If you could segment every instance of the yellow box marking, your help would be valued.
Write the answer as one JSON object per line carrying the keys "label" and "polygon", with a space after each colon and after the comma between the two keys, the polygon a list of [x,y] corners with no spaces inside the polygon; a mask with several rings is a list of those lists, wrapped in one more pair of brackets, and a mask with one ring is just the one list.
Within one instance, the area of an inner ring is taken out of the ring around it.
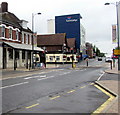
{"label": "yellow box marking", "polygon": [[35,104],[34,104],[30,106],[24,108],[29,109],[31,108],[39,105],[39,103]]}
{"label": "yellow box marking", "polygon": [[110,98],[99,107],[90,115],[93,115],[97,113],[101,113],[106,107],[115,97],[103,89],[99,86],[97,85],[93,85],[96,87],[104,93],[110,97]]}
{"label": "yellow box marking", "polygon": [[61,96],[57,96],[50,98],[50,100],[53,100],[60,97]]}
{"label": "yellow box marking", "polygon": [[71,93],[76,91],[77,90],[72,90],[66,93]]}

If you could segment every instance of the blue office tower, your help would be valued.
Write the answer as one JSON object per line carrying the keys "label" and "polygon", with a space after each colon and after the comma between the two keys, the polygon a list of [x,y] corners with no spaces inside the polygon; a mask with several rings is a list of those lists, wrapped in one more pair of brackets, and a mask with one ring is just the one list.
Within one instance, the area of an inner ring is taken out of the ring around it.
{"label": "blue office tower", "polygon": [[81,45],[80,40],[80,19],[82,18],[80,14],[72,14],[70,15],[56,16],[55,19],[55,33],[66,33],[66,37],[69,38],[76,38],[76,48],[79,52],[80,50],[80,43]]}

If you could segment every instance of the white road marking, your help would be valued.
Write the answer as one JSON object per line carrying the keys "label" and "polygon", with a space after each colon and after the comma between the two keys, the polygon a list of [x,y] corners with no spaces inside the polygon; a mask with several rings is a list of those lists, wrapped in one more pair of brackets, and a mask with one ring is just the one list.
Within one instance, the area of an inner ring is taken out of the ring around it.
{"label": "white road marking", "polygon": [[32,79],[40,77],[46,77],[46,75],[41,75],[43,76],[39,76],[27,77],[23,79]]}
{"label": "white road marking", "polygon": [[23,78],[26,79],[31,79],[33,77],[26,77],[28,78]]}
{"label": "white road marking", "polygon": [[82,71],[86,71],[86,69],[81,69],[83,70],[79,70]]}
{"label": "white road marking", "polygon": [[[30,79],[41,77],[46,77],[48,75],[41,75],[42,74],[46,72],[42,72],[38,75],[40,75],[42,76],[35,76],[23,78],[27,80]],[[50,73],[55,71],[59,71],[60,70],[61,71],[65,69],[60,69],[58,70],[52,70],[46,73]],[[68,73],[67,71],[66,74]],[[69,73],[70,73],[70,72],[69,71]]]}
{"label": "white road marking", "polygon": [[[0,81],[10,79],[21,78],[30,76],[35,74],[37,73],[32,73],[34,74],[29,74],[20,76],[12,77],[4,78],[0,78]],[[58,70],[53,70],[45,72],[41,72],[40,74],[50,73],[55,71],[59,71],[60,70],[61,71],[65,69],[60,69]]]}
{"label": "white road marking", "polygon": [[105,73],[104,71],[97,80],[98,82],[101,78]]}
{"label": "white road marking", "polygon": [[45,80],[46,79],[56,77],[54,76],[51,76],[47,77],[39,79],[37,80]]}
{"label": "white road marking", "polygon": [[1,87],[0,88],[1,89],[3,89],[12,87],[21,85],[29,83],[30,82],[23,82],[21,83],[15,84],[7,86]]}
{"label": "white road marking", "polygon": [[47,76],[45,75],[41,76],[39,76],[43,78]]}
{"label": "white road marking", "polygon": [[63,73],[58,75],[65,75],[70,73],[72,72],[67,72]]}
{"label": "white road marking", "polygon": [[85,70],[81,70],[79,71],[83,71]]}

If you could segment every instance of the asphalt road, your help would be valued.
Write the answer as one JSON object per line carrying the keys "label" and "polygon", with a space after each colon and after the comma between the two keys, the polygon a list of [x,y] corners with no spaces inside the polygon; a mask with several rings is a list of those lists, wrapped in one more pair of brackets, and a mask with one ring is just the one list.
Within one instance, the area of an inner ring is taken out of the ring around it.
{"label": "asphalt road", "polygon": [[[23,77],[4,80],[2,82],[2,86],[0,90],[2,90],[2,108],[3,113],[92,113],[100,106],[110,97],[106,95],[106,94],[94,86],[94,81],[96,81],[100,76],[104,74],[103,71],[106,68],[102,67],[94,67],[75,69],[68,69],[62,68],[64,69],[55,69],[51,71],[47,72],[38,73],[30,76]],[[91,61],[96,65],[98,65],[97,61]],[[100,66],[100,63],[103,64],[103,62],[99,62]]]}

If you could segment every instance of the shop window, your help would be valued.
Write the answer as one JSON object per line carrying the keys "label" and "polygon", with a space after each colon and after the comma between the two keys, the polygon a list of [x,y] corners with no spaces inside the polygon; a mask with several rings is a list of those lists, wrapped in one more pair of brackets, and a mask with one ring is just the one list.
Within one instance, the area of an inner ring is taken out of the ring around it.
{"label": "shop window", "polygon": [[8,48],[9,60],[13,59],[13,49],[12,48]]}
{"label": "shop window", "polygon": [[15,59],[19,59],[19,51],[17,49],[15,52]]}
{"label": "shop window", "polygon": [[25,51],[22,51],[22,58],[24,61],[25,57]]}

